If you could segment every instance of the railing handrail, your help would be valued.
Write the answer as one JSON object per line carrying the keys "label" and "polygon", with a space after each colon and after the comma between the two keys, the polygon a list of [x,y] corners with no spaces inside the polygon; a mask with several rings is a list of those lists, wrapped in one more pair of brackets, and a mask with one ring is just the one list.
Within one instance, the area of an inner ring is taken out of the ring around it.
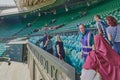
{"label": "railing handrail", "polygon": [[[56,57],[47,52],[33,44],[29,42],[28,43],[28,47],[27,45],[28,49],[29,52],[29,50],[33,53],[31,54],[35,56],[35,57],[42,66],[45,67],[44,65],[44,61],[47,61],[48,65],[47,63],[48,67],[49,67],[53,66],[54,68],[55,70],[56,68],[57,72],[56,75],[59,76],[57,74],[62,73],[64,73],[68,79],[66,80],[75,80],[75,69],[73,67],[61,60],[60,60]],[[48,69],[48,74],[51,75],[51,71],[50,73]],[[53,80],[60,80],[57,78],[55,79]]]}

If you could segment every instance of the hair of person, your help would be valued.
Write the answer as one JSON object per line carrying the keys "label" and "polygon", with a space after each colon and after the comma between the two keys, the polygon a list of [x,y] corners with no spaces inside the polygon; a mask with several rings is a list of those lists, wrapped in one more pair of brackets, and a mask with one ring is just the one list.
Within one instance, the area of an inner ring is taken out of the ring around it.
{"label": "hair of person", "polygon": [[108,21],[108,25],[113,26],[111,27],[116,26],[117,26],[117,20],[112,16],[107,16],[106,19]]}
{"label": "hair of person", "polygon": [[84,24],[80,24],[79,26],[84,26],[82,27],[86,28]]}
{"label": "hair of person", "polygon": [[99,18],[100,19],[101,19],[100,15],[95,15],[95,17]]}
{"label": "hair of person", "polygon": [[56,38],[57,41],[62,42],[61,37],[60,39],[60,35],[57,35]]}

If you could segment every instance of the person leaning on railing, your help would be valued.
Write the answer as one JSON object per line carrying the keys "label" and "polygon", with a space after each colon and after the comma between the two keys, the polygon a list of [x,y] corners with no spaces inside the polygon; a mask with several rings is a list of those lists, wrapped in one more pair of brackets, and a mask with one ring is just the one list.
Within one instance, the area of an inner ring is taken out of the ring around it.
{"label": "person leaning on railing", "polygon": [[50,37],[48,34],[47,39],[45,43],[44,47],[46,47],[46,51],[53,55],[53,50],[52,46],[51,35]]}
{"label": "person leaning on railing", "polygon": [[57,35],[56,38],[56,42],[55,46],[56,52],[57,57],[61,60],[64,60],[65,56],[65,52],[63,42],[60,37],[60,35]]}

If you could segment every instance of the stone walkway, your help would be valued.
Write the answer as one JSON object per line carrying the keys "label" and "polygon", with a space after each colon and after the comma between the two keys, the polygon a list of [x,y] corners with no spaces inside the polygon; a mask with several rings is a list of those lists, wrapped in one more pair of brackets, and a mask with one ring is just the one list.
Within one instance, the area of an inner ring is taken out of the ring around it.
{"label": "stone walkway", "polygon": [[7,62],[2,62],[2,64],[0,66],[0,80],[31,80],[30,77],[30,73],[28,67],[28,65],[23,63],[17,62],[11,62],[11,63],[10,67]]}

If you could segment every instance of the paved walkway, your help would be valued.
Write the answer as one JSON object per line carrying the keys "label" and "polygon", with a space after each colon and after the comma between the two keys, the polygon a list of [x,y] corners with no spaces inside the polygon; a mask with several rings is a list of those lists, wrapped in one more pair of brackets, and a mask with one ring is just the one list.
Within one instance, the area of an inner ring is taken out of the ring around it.
{"label": "paved walkway", "polygon": [[0,66],[0,80],[31,80],[30,77],[29,68],[28,70],[28,65],[23,63],[15,62],[11,62],[11,64],[9,67],[7,62],[2,62],[2,64]]}

